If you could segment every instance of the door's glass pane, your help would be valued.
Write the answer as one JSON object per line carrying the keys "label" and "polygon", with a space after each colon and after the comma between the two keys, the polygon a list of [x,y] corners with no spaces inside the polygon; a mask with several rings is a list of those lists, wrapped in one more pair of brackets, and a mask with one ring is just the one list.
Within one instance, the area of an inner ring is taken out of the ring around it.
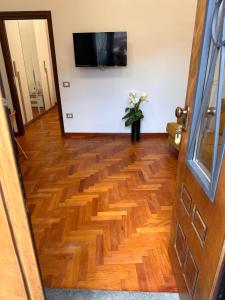
{"label": "door's glass pane", "polygon": [[212,63],[212,59],[213,51],[214,49],[212,40],[211,40],[209,49],[208,54],[208,59],[206,71],[204,83],[204,89],[205,89],[209,73],[209,70]]}
{"label": "door's glass pane", "polygon": [[201,168],[210,180],[210,175],[211,171],[213,156],[214,147],[215,131],[216,121],[217,101],[218,91],[219,77],[220,63],[221,57],[219,51],[215,68],[213,79],[210,84],[210,89],[207,98],[207,104],[205,110],[198,133],[196,139],[195,151],[194,158],[196,162]]}

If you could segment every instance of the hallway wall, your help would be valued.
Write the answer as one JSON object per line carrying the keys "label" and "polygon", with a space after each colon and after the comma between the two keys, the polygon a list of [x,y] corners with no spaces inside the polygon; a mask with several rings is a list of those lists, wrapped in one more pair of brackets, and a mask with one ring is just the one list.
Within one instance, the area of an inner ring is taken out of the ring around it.
{"label": "hallway wall", "polygon": [[[130,128],[125,128],[122,119],[127,102],[128,92],[133,89],[140,91],[145,90],[150,96],[150,102],[143,105],[145,118],[142,123],[142,132],[165,132],[167,121],[175,119],[174,112],[176,105],[183,106],[185,99],[187,82],[196,6],[197,0],[173,0],[169,1],[161,0],[82,0],[54,1],[46,0],[46,2],[22,0],[18,2],[10,2],[6,0],[1,0],[0,10],[51,10],[52,14],[57,59],[65,130],[69,132],[129,132]],[[91,31],[128,31],[128,66],[124,68],[108,68],[104,70],[75,68],[72,32],[88,32]],[[71,88],[62,88],[62,81],[70,81]],[[66,113],[73,113],[74,119],[66,119]]]}

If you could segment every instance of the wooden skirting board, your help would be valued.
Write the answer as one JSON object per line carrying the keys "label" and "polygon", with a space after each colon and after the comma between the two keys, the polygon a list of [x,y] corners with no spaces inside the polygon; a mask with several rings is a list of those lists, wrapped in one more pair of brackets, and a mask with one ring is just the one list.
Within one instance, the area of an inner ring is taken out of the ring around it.
{"label": "wooden skirting board", "polygon": [[[66,132],[65,135],[65,137],[111,137],[109,136],[116,137],[130,137],[130,133],[92,133],[82,132],[84,133],[78,132]],[[156,137],[162,138],[166,138],[168,137],[168,133],[141,133],[141,138],[147,138],[151,137],[158,138]]]}

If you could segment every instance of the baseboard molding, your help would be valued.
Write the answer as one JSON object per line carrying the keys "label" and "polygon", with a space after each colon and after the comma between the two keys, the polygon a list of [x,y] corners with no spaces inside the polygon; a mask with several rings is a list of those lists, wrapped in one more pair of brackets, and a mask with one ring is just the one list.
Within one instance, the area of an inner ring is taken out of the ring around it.
{"label": "baseboard molding", "polygon": [[[130,138],[130,133],[93,133],[89,133],[85,132],[81,133],[82,132],[65,132],[65,137],[90,137],[88,138],[95,137],[114,137],[112,138],[119,137],[123,137]],[[141,138],[166,138],[168,137],[168,133],[141,133]]]}

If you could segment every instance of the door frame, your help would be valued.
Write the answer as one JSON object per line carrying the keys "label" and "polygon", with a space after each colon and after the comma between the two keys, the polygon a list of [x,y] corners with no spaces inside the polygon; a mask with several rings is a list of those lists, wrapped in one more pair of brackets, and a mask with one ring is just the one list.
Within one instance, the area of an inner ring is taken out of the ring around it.
{"label": "door frame", "polygon": [[62,137],[65,135],[63,119],[61,99],[59,85],[57,66],[53,29],[51,11],[4,11],[0,13],[0,40],[2,48],[3,56],[5,63],[6,71],[13,103],[14,108],[16,111],[16,119],[18,130],[18,135],[23,135],[25,132],[19,101],[19,99],[16,87],[14,83],[14,75],[9,46],[4,20],[27,20],[42,19],[47,20],[48,32],[49,36],[49,40],[52,62],[53,74],[58,107],[59,118],[61,133]]}

